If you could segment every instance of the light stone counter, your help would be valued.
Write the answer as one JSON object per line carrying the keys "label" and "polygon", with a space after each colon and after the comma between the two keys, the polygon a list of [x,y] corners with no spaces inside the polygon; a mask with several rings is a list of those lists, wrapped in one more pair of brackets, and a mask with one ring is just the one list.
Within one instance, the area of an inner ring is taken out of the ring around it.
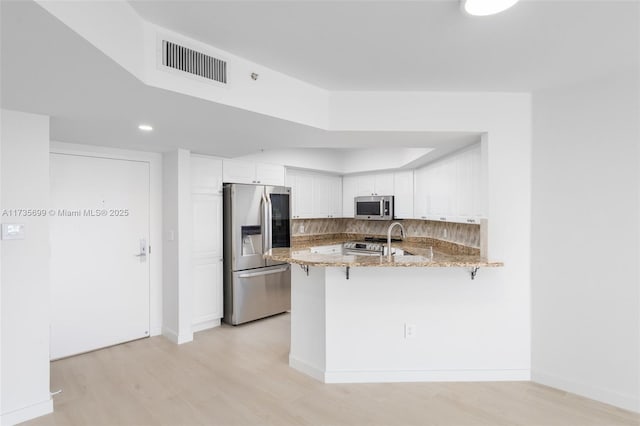
{"label": "light stone counter", "polygon": [[504,266],[502,262],[486,260],[477,255],[461,254],[450,254],[433,247],[433,260],[428,257],[428,247],[421,245],[401,242],[392,244],[392,247],[402,249],[405,255],[394,255],[390,262],[387,256],[367,256],[349,255],[338,253],[327,254],[314,252],[313,248],[338,244],[342,243],[341,239],[337,239],[318,241],[313,247],[305,243],[306,247],[274,248],[264,255],[265,258],[286,263],[323,267],[473,267],[499,267]]}

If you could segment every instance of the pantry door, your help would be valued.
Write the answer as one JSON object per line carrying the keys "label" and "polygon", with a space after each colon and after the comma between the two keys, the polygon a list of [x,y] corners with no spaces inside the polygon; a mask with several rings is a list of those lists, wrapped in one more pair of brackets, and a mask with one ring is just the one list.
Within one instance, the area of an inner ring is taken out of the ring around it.
{"label": "pantry door", "polygon": [[50,157],[51,201],[50,215],[51,269],[51,308],[52,312],[50,354],[51,359],[57,359],[149,336],[150,314],[150,249],[149,242],[150,216],[149,207],[150,191],[149,162],[52,153]]}

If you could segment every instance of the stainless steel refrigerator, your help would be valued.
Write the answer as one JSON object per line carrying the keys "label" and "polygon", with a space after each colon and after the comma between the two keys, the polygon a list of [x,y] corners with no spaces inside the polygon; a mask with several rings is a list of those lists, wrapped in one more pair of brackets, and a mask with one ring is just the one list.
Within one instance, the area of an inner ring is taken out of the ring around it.
{"label": "stainless steel refrigerator", "polygon": [[225,184],[223,201],[224,299],[224,322],[235,325],[284,312],[290,309],[290,294],[291,284],[290,265],[263,259],[263,253],[274,247],[290,247],[291,190],[289,187],[237,184]]}

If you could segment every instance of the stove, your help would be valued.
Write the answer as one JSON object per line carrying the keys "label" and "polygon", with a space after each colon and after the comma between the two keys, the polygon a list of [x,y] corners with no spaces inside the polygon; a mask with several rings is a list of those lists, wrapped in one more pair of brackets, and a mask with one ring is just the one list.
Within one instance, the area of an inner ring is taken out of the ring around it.
{"label": "stove", "polygon": [[352,241],[343,243],[343,249],[345,254],[364,255],[375,255],[379,256],[383,255],[384,251],[384,245],[380,243],[375,242],[359,241]]}
{"label": "stove", "polygon": [[[377,256],[382,256],[385,252],[384,248],[387,242],[387,238],[373,237],[366,237],[361,241],[351,241],[343,243],[343,250],[344,254]],[[400,239],[391,239],[392,242],[402,241]]]}

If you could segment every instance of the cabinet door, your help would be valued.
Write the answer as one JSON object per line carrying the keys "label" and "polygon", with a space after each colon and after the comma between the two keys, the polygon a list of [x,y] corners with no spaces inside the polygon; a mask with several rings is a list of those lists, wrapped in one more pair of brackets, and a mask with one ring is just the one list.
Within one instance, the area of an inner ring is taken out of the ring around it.
{"label": "cabinet door", "polygon": [[284,186],[285,178],[285,171],[284,166],[280,165],[261,163],[256,163],[255,168],[255,177],[256,183],[260,184],[278,186]]}
{"label": "cabinet door", "polygon": [[394,173],[378,173],[373,176],[374,182],[374,194],[383,196],[386,195],[394,195]]}
{"label": "cabinet door", "polygon": [[357,195],[357,177],[353,176],[344,176],[342,179],[342,217],[349,218],[354,218],[354,199]]}
{"label": "cabinet door", "polygon": [[293,218],[314,218],[314,204],[313,202],[314,196],[313,192],[314,188],[313,181],[313,176],[309,174],[301,173],[296,176],[296,194],[294,200],[298,216]]}
{"label": "cabinet door", "polygon": [[394,213],[396,218],[403,219],[413,218],[414,200],[414,174],[412,170],[407,170],[409,171],[396,172],[393,177],[394,185],[393,191],[394,199]]}
{"label": "cabinet door", "polygon": [[222,199],[223,163],[220,159],[197,156],[192,156],[191,160],[192,214],[193,227],[192,254],[193,305],[192,322],[195,331],[217,326],[223,315],[223,305],[222,236]]}
{"label": "cabinet door", "polygon": [[360,175],[356,177],[357,186],[356,189],[356,196],[370,196],[375,194],[375,175],[371,174],[372,175]]}
{"label": "cabinet door", "polygon": [[415,170],[414,183],[414,218],[419,219],[427,219],[430,214],[430,200],[431,196],[430,177],[430,169],[426,167]]}
{"label": "cabinet door", "polygon": [[481,147],[477,146],[471,153],[472,161],[471,159],[472,169],[471,175],[472,183],[472,214],[477,218],[486,217],[485,205],[486,201],[485,182],[485,176],[483,168]]}
{"label": "cabinet door", "polygon": [[222,194],[210,194],[194,193],[192,197],[193,231],[193,312],[192,323],[198,329],[203,329],[218,324],[211,324],[212,321],[216,321],[223,317],[222,277]]}
{"label": "cabinet door", "polygon": [[191,183],[193,192],[202,193],[208,193],[213,194],[222,193],[223,174],[222,169],[222,160],[217,158],[204,156],[192,155],[191,158]]}
{"label": "cabinet door", "polygon": [[329,203],[329,217],[333,218],[337,218],[342,217],[342,178],[338,176],[331,176],[329,182],[329,194],[330,198]]}
{"label": "cabinet door", "polygon": [[430,201],[430,216],[435,216],[436,219],[445,220],[452,215],[453,210],[452,206],[453,194],[455,191],[455,163],[449,160],[432,165],[430,176],[430,192],[431,196]]}
{"label": "cabinet door", "polygon": [[456,156],[455,163],[456,169],[455,192],[455,216],[462,218],[467,218],[473,216],[473,156],[471,151],[465,151]]}
{"label": "cabinet door", "polygon": [[313,182],[312,200],[313,206],[313,217],[318,218],[325,218],[329,217],[330,207],[330,177],[321,175],[313,175]]}
{"label": "cabinet door", "polygon": [[223,182],[251,184],[256,183],[255,172],[255,164],[256,163],[236,160],[224,160],[223,161]]}
{"label": "cabinet door", "polygon": [[285,186],[291,187],[291,215],[293,219],[296,219],[298,215],[298,207],[297,202],[298,198],[297,193],[298,189],[297,176],[298,178],[297,172],[293,170],[287,169],[285,175],[286,175],[285,182]]}

